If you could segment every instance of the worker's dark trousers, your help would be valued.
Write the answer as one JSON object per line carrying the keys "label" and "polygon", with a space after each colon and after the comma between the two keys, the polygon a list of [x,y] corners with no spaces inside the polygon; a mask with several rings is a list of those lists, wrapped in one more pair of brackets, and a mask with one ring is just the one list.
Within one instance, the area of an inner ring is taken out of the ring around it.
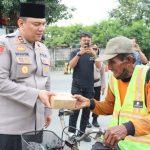
{"label": "worker's dark trousers", "polygon": [[[74,94],[79,94],[84,96],[85,97],[89,98],[89,99],[93,98],[94,94],[94,92],[93,87],[88,87],[84,88],[86,87],[83,88],[78,86],[72,86],[71,92],[74,96]],[[80,123],[80,128],[79,130],[84,133],[86,128],[86,126],[88,122],[90,113],[90,109],[88,108],[83,108],[82,111]],[[69,122],[69,126],[71,126],[75,128],[76,128],[78,118],[80,110],[75,110],[73,114],[71,116],[70,114]],[[76,130],[70,127],[68,130],[70,132],[75,133],[76,131]]]}
{"label": "worker's dark trousers", "polygon": [[21,137],[20,135],[8,135],[0,134],[0,150],[22,150]]}

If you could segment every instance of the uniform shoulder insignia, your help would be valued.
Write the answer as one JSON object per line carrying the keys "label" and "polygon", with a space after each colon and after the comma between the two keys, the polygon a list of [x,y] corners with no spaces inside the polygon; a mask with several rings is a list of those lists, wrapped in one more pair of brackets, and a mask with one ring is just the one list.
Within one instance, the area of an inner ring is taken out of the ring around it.
{"label": "uniform shoulder insignia", "polygon": [[38,41],[36,43],[39,47],[42,46],[42,43]]}
{"label": "uniform shoulder insignia", "polygon": [[0,45],[0,54],[3,53],[3,52],[5,48],[5,46],[4,45]]}
{"label": "uniform shoulder insignia", "polygon": [[18,41],[19,39],[20,43],[24,43],[24,40],[22,36],[18,36]]}

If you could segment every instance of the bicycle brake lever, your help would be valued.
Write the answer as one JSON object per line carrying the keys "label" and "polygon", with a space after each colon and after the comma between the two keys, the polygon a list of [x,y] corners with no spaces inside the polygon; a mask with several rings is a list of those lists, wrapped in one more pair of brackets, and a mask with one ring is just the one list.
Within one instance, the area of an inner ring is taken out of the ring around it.
{"label": "bicycle brake lever", "polygon": [[105,134],[106,131],[104,130],[105,131],[99,130],[100,131],[96,133],[98,134],[96,134],[94,139],[96,139],[100,137]]}

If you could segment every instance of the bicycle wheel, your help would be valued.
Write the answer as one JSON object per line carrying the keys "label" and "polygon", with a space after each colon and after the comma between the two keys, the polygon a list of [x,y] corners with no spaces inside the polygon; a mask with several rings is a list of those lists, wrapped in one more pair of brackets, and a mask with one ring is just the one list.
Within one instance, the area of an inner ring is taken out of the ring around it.
{"label": "bicycle wheel", "polygon": [[63,142],[54,132],[46,130],[41,130],[39,131],[33,131],[25,133],[21,135],[22,143],[22,150],[62,150],[63,146]]}

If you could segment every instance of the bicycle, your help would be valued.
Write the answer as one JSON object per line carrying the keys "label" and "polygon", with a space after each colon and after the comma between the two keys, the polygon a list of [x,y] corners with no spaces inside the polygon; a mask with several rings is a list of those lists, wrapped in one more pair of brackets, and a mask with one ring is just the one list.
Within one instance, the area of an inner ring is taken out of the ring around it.
{"label": "bicycle", "polygon": [[[79,134],[79,132],[82,133],[82,136],[79,137],[78,135],[74,134],[70,136],[68,132],[68,129],[66,133],[65,130],[69,128],[71,126],[65,126],[64,121],[64,116],[65,116],[69,115],[73,113],[73,111],[61,109],[59,111],[59,116],[63,131],[62,130],[62,134],[61,138],[63,139],[63,135],[64,133],[66,134],[68,138],[64,141],[65,143],[65,145],[64,146],[68,148],[66,149],[70,148],[70,150],[79,150],[79,143],[87,136],[89,136],[95,140],[97,140],[98,144],[99,142],[98,146],[101,146],[97,149],[93,149],[96,147],[94,146],[93,145],[92,150],[113,150],[109,147],[108,147],[104,144],[102,139],[101,136],[105,134],[105,131],[103,131],[100,129],[96,131],[93,130],[85,132],[86,133],[83,133],[77,129],[73,127],[70,128],[74,128]],[[95,137],[90,136],[93,134],[96,134]]]}
{"label": "bicycle", "polygon": [[[67,129],[69,128],[69,126],[65,126],[64,117],[65,116],[72,114],[73,112],[69,110],[60,109],[59,112],[59,116],[61,124],[63,129],[61,138],[56,134],[52,131],[46,130],[33,131],[25,133],[21,135],[22,143],[22,150],[79,150],[79,142],[83,140],[85,136],[89,136],[95,140],[100,139],[99,137],[105,133],[101,130],[95,131],[89,131],[85,133],[80,137],[78,135],[74,134],[70,136]],[[100,149],[91,149],[94,150],[111,150],[111,149],[103,144],[102,140],[99,140],[99,144],[100,143],[102,148]],[[93,137],[90,135],[92,134],[95,133],[96,135],[97,136]],[[64,139],[64,133],[67,137],[67,138]],[[78,132],[82,132],[77,129],[74,130],[77,130]]]}

